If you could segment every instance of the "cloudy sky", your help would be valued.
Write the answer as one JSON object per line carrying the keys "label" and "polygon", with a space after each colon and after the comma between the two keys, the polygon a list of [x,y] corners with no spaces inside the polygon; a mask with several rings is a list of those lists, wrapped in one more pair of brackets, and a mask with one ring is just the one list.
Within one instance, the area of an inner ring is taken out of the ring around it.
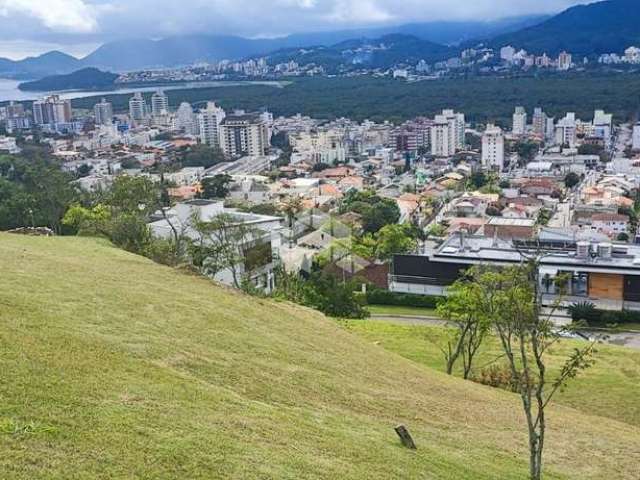
{"label": "cloudy sky", "polygon": [[0,0],[0,56],[18,58],[56,48],[78,55],[87,53],[101,43],[117,38],[130,37],[156,38],[185,33],[233,34],[251,37],[274,36],[297,32],[399,24],[418,21],[488,19],[535,13],[553,13],[575,4],[591,2],[588,0]]}

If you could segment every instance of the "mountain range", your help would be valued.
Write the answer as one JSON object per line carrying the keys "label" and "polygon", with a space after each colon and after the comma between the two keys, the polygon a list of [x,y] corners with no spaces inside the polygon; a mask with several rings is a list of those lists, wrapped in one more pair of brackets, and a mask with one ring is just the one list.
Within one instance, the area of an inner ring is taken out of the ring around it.
{"label": "mountain range", "polygon": [[[66,74],[87,67],[91,67],[118,72],[151,68],[174,67],[201,62],[212,62],[224,59],[240,59],[269,54],[274,58],[293,59],[300,57],[300,49],[305,49],[305,60],[325,65],[334,65],[338,62],[361,62],[376,66],[407,61],[442,59],[456,54],[461,48],[482,43],[498,48],[508,44],[536,53],[556,54],[562,50],[585,56],[611,52],[621,53],[627,46],[640,44],[640,2],[636,0],[607,0],[601,2],[573,7],[553,17],[537,16],[518,17],[488,22],[437,22],[417,23],[388,27],[295,34],[284,37],[265,39],[250,39],[234,36],[208,35],[181,35],[158,40],[140,39],[127,39],[106,43],[87,56],[81,59],[56,51],[18,61],[0,58],[0,76],[30,79],[59,74]],[[382,42],[388,48],[376,50],[375,45]]]}
{"label": "mountain range", "polygon": [[292,61],[302,64],[308,64],[312,63],[323,67],[327,73],[337,73],[341,69],[359,66],[370,68],[388,68],[400,63],[415,64],[421,60],[429,62],[437,62],[450,57],[456,48],[421,39],[415,36],[400,34],[390,34],[374,39],[364,38],[348,40],[328,47],[324,46],[284,49],[268,54],[269,63],[282,63]]}
{"label": "mountain range", "polygon": [[490,40],[490,45],[497,47],[509,44],[536,54],[548,53],[554,55],[563,50],[583,56],[615,52],[620,53],[630,46],[640,46],[640,0],[609,0],[590,4],[572,7],[559,14],[540,23],[520,30],[499,35]]}
{"label": "mountain range", "polygon": [[281,50],[313,46],[330,46],[354,39],[373,39],[392,34],[410,35],[422,40],[442,45],[456,45],[473,38],[483,38],[521,29],[548,18],[540,15],[509,18],[494,21],[458,22],[437,22],[415,23],[386,27],[293,34],[285,37],[249,39],[236,36],[208,35],[186,35],[170,37],[161,40],[137,39],[125,39],[106,43],[84,58],[79,59],[67,54],[56,51],[18,61],[0,58],[0,76],[24,79],[40,78],[51,75],[66,74],[85,67],[92,67],[119,72],[158,67],[171,67],[203,62],[211,62],[226,59],[240,59]]}

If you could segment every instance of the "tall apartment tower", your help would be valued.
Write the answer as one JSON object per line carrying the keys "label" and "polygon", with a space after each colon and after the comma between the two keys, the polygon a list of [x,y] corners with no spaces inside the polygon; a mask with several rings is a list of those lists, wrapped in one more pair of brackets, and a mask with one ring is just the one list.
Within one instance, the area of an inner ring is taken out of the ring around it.
{"label": "tall apartment tower", "polygon": [[527,121],[527,115],[526,111],[524,107],[518,106],[515,110],[513,117],[513,122],[512,131],[514,135],[521,135],[519,136],[525,135],[526,131]]}
{"label": "tall apartment tower", "polygon": [[147,115],[148,108],[147,107],[146,101],[140,92],[136,92],[133,97],[130,98],[129,103],[129,117],[135,122],[141,121],[145,119]]}
{"label": "tall apartment tower", "polygon": [[450,157],[455,153],[455,149],[452,149],[452,138],[453,134],[450,124],[445,117],[438,115],[435,119],[434,123],[431,128],[431,152],[433,156],[440,157]]}
{"label": "tall apartment tower", "polygon": [[97,103],[94,107],[94,113],[95,121],[96,125],[111,125],[113,120],[113,112],[112,103],[108,102],[103,98],[100,103]]}
{"label": "tall apartment tower", "polygon": [[262,156],[267,154],[269,147],[268,130],[268,126],[261,114],[257,114],[237,113],[226,117],[222,123],[220,139],[222,148],[225,154],[229,157],[254,156]]}
{"label": "tall apartment tower", "polygon": [[632,141],[632,148],[635,150],[640,150],[640,123],[636,123],[633,128]]}
{"label": "tall apartment tower", "polygon": [[569,111],[565,117],[558,121],[555,128],[555,140],[557,145],[565,145],[572,148],[575,147],[577,138],[577,125],[575,113]]}
{"label": "tall apartment tower", "polygon": [[70,100],[63,100],[57,95],[53,95],[33,102],[32,107],[34,122],[38,125],[51,125],[70,122],[72,118],[72,112]]}
{"label": "tall apartment tower", "polygon": [[559,54],[558,59],[558,70],[565,71],[570,70],[573,64],[572,59],[572,55],[564,51]]}
{"label": "tall apartment tower", "polygon": [[220,134],[221,136],[221,125],[226,116],[225,111],[213,102],[208,102],[206,107],[200,111],[197,117],[198,132],[201,143],[214,147],[221,147]]}
{"label": "tall apartment tower", "polygon": [[151,112],[153,117],[160,117],[168,115],[169,111],[169,103],[167,95],[161,90],[158,90],[152,95],[151,100]]}
{"label": "tall apartment tower", "polygon": [[505,153],[504,144],[504,137],[502,129],[494,125],[488,125],[482,138],[482,165],[489,169],[503,170],[504,166]]}
{"label": "tall apartment tower", "polygon": [[197,127],[197,123],[195,114],[194,114],[192,106],[187,102],[182,102],[176,111],[175,120],[175,128],[189,135],[195,135],[199,133]]}
{"label": "tall apartment tower", "polygon": [[452,151],[451,156],[456,152],[454,151],[463,149],[465,145],[465,118],[464,114],[455,112],[449,109],[450,110],[443,110],[441,115],[449,124],[450,134],[449,138],[450,142],[450,150]]}
{"label": "tall apartment tower", "polygon": [[544,138],[546,130],[547,117],[542,108],[538,107],[534,109],[532,120],[533,133],[540,138]]}

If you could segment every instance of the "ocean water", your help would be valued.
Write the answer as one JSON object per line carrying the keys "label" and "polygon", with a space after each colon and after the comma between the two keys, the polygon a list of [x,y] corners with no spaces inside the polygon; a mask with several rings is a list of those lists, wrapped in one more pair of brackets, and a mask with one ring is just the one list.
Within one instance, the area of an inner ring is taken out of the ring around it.
{"label": "ocean water", "polygon": [[[158,85],[145,87],[133,87],[129,88],[125,87],[108,90],[93,90],[89,91],[77,90],[38,92],[25,92],[18,89],[19,81],[0,78],[0,102],[12,100],[20,101],[33,100],[53,93],[58,94],[65,99],[70,99],[113,94],[131,94],[135,92],[151,92],[160,88]],[[230,86],[267,85],[277,87],[281,87],[289,82],[266,81],[208,81],[206,82],[190,82],[178,84],[171,84],[160,87],[165,91],[178,89],[201,88],[206,88]]]}

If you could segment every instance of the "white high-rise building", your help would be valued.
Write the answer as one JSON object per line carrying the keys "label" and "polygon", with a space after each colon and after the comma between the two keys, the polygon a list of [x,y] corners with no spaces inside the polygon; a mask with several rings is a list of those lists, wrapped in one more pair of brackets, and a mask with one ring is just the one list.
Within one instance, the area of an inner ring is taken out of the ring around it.
{"label": "white high-rise building", "polygon": [[446,110],[443,110],[441,115],[436,116],[436,121],[446,121],[449,125],[449,148],[452,156],[456,150],[460,150],[464,148],[465,144],[465,116],[461,113],[457,113],[450,109]]}
{"label": "white high-rise building", "polygon": [[573,65],[572,59],[572,55],[564,51],[559,54],[558,59],[558,70],[565,71],[570,70]]}
{"label": "white high-rise building", "polygon": [[636,123],[633,128],[632,141],[632,148],[635,150],[640,150],[640,123]]}
{"label": "white high-rise building", "polygon": [[168,115],[169,111],[169,103],[167,95],[161,90],[158,90],[152,95],[151,100],[151,109],[153,117],[162,117]]}
{"label": "white high-rise building", "polygon": [[198,133],[197,125],[195,116],[191,105],[186,102],[182,102],[178,108],[176,112],[175,121],[175,127],[179,130],[189,135],[194,135]]}
{"label": "white high-rise building", "polygon": [[555,140],[557,145],[567,145],[572,148],[576,146],[577,134],[577,125],[575,113],[570,112],[556,124],[555,131]]}
{"label": "white high-rise building", "polygon": [[513,124],[512,131],[514,135],[521,135],[519,136],[525,135],[526,131],[527,121],[527,115],[526,111],[524,107],[519,106],[518,108],[517,106],[513,115]]}
{"label": "white high-rise building", "polygon": [[148,109],[147,106],[146,101],[140,92],[136,92],[129,100],[129,116],[133,122],[138,122],[143,120],[146,118]]}
{"label": "white high-rise building", "polygon": [[489,169],[503,170],[504,166],[505,151],[504,146],[504,136],[501,128],[494,125],[488,125],[482,137],[482,165]]}
{"label": "white high-rise building", "polygon": [[33,102],[32,107],[34,122],[38,125],[52,125],[66,123],[70,122],[72,118],[72,110],[70,100],[63,100],[57,95],[53,95]]}
{"label": "white high-rise building", "polygon": [[593,129],[593,133],[595,137],[602,138],[605,142],[610,143],[613,126],[613,115],[605,113],[603,110],[597,110],[594,112]]}
{"label": "white high-rise building", "polygon": [[220,136],[221,146],[226,156],[230,157],[255,156],[262,156],[266,155],[269,149],[268,126],[261,114],[243,113],[233,113],[235,114],[226,116],[221,125]]}
{"label": "white high-rise building", "polygon": [[501,60],[511,63],[513,62],[515,54],[516,54],[516,49],[513,47],[509,45],[509,46],[502,47],[500,50],[500,56]]}
{"label": "white high-rise building", "polygon": [[629,63],[636,64],[640,63],[640,48],[633,46],[631,46],[625,50],[625,56],[624,54],[625,61]]}
{"label": "white high-rise building", "polygon": [[446,118],[442,116],[436,116],[434,123],[431,128],[431,152],[433,156],[440,157],[450,157],[455,153],[455,149],[451,149],[451,140],[452,134],[450,125]]}
{"label": "white high-rise building", "polygon": [[220,136],[221,132],[220,126],[226,116],[225,111],[213,102],[208,102],[206,108],[201,110],[197,116],[197,120],[200,142],[210,146],[217,147],[221,146]]}
{"label": "white high-rise building", "polygon": [[94,113],[95,121],[96,125],[111,125],[113,120],[113,112],[112,103],[108,102],[103,98],[100,103],[97,103],[94,107]]}

